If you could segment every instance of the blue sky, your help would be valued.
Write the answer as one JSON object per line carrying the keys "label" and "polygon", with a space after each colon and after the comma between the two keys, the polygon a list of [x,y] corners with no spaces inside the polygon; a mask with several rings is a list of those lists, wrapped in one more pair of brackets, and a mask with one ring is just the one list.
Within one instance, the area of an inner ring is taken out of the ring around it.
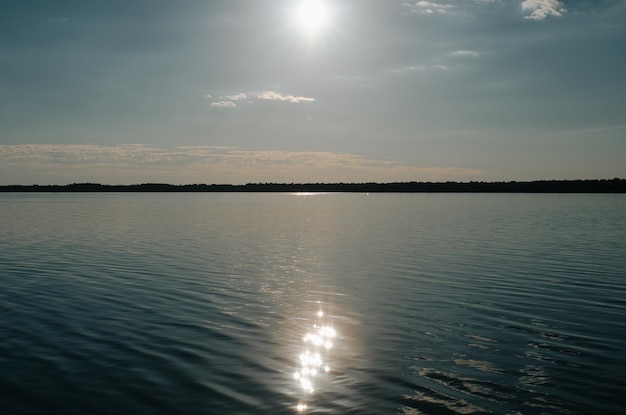
{"label": "blue sky", "polygon": [[185,183],[435,181],[570,179],[626,177],[626,2],[619,0],[458,0],[424,1],[384,0],[325,0],[319,26],[311,28],[295,14],[303,1],[271,0],[112,0],[0,1],[0,184],[61,184],[80,182],[123,184],[150,182]]}

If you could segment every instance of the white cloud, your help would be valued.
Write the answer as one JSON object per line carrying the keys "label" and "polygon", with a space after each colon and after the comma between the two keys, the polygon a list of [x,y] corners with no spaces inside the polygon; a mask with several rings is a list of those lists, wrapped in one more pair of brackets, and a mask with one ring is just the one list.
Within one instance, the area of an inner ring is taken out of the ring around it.
{"label": "white cloud", "polygon": [[550,16],[561,17],[567,10],[563,6],[563,2],[559,0],[523,0],[521,3],[522,10],[531,13],[524,18],[537,21],[542,20]]}
{"label": "white cloud", "polygon": [[215,102],[211,103],[211,106],[218,107],[234,107],[237,105],[233,102],[231,101],[217,101],[219,102]]}
{"label": "white cloud", "polygon": [[426,1],[422,0],[423,1],[418,1],[416,4],[417,7],[428,8],[449,8],[453,6],[449,5],[443,5],[438,3]]}
{"label": "white cloud", "polygon": [[270,100],[287,101],[293,103],[308,102],[312,102],[316,99],[309,97],[289,95],[284,95],[278,92],[270,91],[265,91],[257,95],[257,98],[263,100]]}
{"label": "white cloud", "polygon": [[396,74],[400,74],[410,72],[415,72],[438,71],[447,71],[450,69],[447,65],[441,64],[430,64],[428,65],[409,65],[401,67],[402,68],[393,69],[389,72]]}
{"label": "white cloud", "polygon": [[[404,2],[403,6],[411,11],[409,13],[423,15],[448,15],[455,11],[459,13],[466,11],[472,4],[477,6],[482,5],[486,6],[505,1],[501,0],[460,0],[454,4],[450,4],[444,0],[443,2],[437,1],[421,0],[414,3]],[[521,9],[528,14],[523,18],[537,21],[546,19],[548,16],[560,17],[568,11],[564,6],[564,0],[520,0]]]}
{"label": "white cloud", "polygon": [[476,51],[468,50],[456,50],[458,51],[454,51],[450,54],[453,56],[462,57],[480,57],[480,53]]}
{"label": "white cloud", "polygon": [[454,6],[447,4],[443,4],[429,1],[421,0],[414,4],[405,3],[405,6],[410,7],[413,13],[428,15],[435,14],[445,14]]}
{"label": "white cloud", "polygon": [[[219,96],[219,101],[215,101],[211,103],[211,106],[216,107],[236,107],[238,101],[244,101],[249,104],[253,104],[255,99],[267,101],[280,101],[292,103],[311,102],[315,101],[315,98],[288,94],[283,94],[279,92],[271,91],[264,91],[260,93],[249,94],[244,92],[230,95],[225,95]],[[211,94],[206,94],[205,98],[211,98]]]}
{"label": "white cloud", "polygon": [[231,95],[227,95],[219,98],[226,99],[231,101],[235,101],[248,98],[247,97],[247,94],[243,92],[240,93]]}

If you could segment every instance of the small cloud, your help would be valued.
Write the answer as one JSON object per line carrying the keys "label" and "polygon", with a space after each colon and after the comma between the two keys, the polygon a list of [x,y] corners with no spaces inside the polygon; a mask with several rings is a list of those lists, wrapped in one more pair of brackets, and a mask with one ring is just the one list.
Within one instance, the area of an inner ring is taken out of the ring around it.
{"label": "small cloud", "polygon": [[425,65],[408,65],[398,69],[393,69],[392,72],[398,73],[407,72],[411,72],[422,71],[426,69],[428,67]]}
{"label": "small cloud", "polygon": [[423,1],[419,1],[415,4],[417,7],[428,8],[438,8],[442,7],[443,8],[448,8],[452,6],[448,5],[442,5],[438,3],[426,1],[422,0]]}
{"label": "small cloud", "polygon": [[480,53],[475,51],[469,50],[456,50],[458,51],[454,51],[450,54],[453,56],[460,57],[480,57]]}
{"label": "small cloud", "polygon": [[211,106],[218,107],[234,107],[237,105],[233,102],[231,101],[217,101],[219,102],[215,102],[211,103]]}
{"label": "small cloud", "polygon": [[310,97],[299,96],[289,95],[284,95],[278,92],[270,91],[265,91],[257,95],[257,98],[263,100],[269,100],[286,101],[291,103],[310,102],[316,101],[315,99]]}
{"label": "small cloud", "polygon": [[562,17],[567,10],[563,7],[563,3],[559,0],[523,0],[521,3],[522,10],[531,13],[524,18],[526,19],[538,21],[543,20],[549,16]]}
{"label": "small cloud", "polygon": [[438,14],[445,14],[454,6],[447,4],[443,4],[429,1],[421,0],[414,4],[405,3],[405,6],[410,7],[412,12],[417,14],[430,15],[437,13]]}
{"label": "small cloud", "polygon": [[60,17],[62,18],[54,18],[48,19],[48,22],[51,23],[64,23],[69,21],[69,18],[65,17]]}
{"label": "small cloud", "polygon": [[[230,107],[230,108],[238,106],[239,101],[249,104],[253,104],[257,100],[276,101],[280,101],[292,103],[309,102],[315,101],[315,98],[288,94],[283,94],[279,92],[271,91],[264,91],[260,93],[252,93],[252,94],[243,92],[235,94],[219,96],[218,100],[211,103],[211,106],[216,107]],[[208,93],[205,98],[213,98]]]}
{"label": "small cloud", "polygon": [[440,71],[449,71],[449,66],[442,64],[432,64],[428,65],[410,65],[404,66],[398,69],[392,69],[390,72],[398,74],[412,72]]}
{"label": "small cloud", "polygon": [[235,101],[248,98],[247,97],[247,94],[242,92],[240,93],[231,95],[227,95],[219,98],[226,99],[231,101]]}

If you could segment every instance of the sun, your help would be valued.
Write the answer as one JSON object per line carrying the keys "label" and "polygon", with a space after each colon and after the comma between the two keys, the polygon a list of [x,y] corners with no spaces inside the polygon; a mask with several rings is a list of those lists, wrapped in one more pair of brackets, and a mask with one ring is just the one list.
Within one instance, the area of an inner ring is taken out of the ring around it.
{"label": "sun", "polygon": [[330,17],[330,9],[326,2],[322,0],[301,0],[296,6],[294,10],[294,17],[295,23],[299,29],[309,34],[314,34],[319,32],[328,24]]}

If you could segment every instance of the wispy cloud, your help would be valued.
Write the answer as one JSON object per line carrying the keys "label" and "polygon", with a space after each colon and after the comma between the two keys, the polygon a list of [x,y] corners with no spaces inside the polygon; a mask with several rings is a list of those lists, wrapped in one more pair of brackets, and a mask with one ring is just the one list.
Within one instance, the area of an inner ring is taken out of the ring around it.
{"label": "wispy cloud", "polygon": [[399,74],[413,72],[438,71],[447,71],[451,68],[444,64],[420,64],[418,65],[407,65],[397,68],[392,69],[389,71],[393,74]]}
{"label": "wispy cloud", "polygon": [[405,3],[405,6],[410,8],[410,10],[414,13],[426,15],[439,14],[444,14],[448,13],[453,6],[452,5],[422,0],[413,4],[409,3]]}
{"label": "wispy cloud", "polygon": [[316,101],[315,99],[310,97],[299,96],[289,95],[284,95],[278,92],[270,91],[265,91],[257,95],[257,98],[263,100],[271,100],[286,101],[291,103],[310,102]]}
{"label": "wispy cloud", "polygon": [[220,98],[232,101],[236,101],[244,99],[247,99],[247,94],[243,92],[240,93],[231,95],[228,95],[220,97]]}
{"label": "wispy cloud", "polygon": [[122,184],[142,182],[195,183],[231,183],[236,184],[250,182],[355,182],[469,180],[481,175],[480,171],[458,167],[421,167],[398,161],[369,159],[362,156],[348,153],[294,151],[253,151],[230,147],[200,146],[184,146],[167,149],[143,145],[100,146],[94,145],[32,145],[0,145],[0,175],[2,184],[11,184],[9,173],[29,178],[33,183],[45,184],[90,181],[112,184]]}
{"label": "wispy cloud", "polygon": [[549,16],[561,17],[567,11],[563,6],[563,2],[559,0],[523,0],[521,3],[522,10],[531,13],[524,18],[537,21],[543,20]]}
{"label": "wispy cloud", "polygon": [[[311,102],[315,101],[315,98],[288,94],[283,94],[279,92],[271,91],[265,91],[258,93],[248,93],[242,92],[234,94],[224,95],[219,96],[218,100],[211,103],[211,106],[218,107],[228,107],[232,108],[237,106],[237,101],[247,100],[247,103],[252,104],[254,100],[269,101],[279,101],[291,103]],[[204,96],[209,99],[213,97],[209,93]]]}
{"label": "wispy cloud", "polygon": [[451,52],[451,55],[457,57],[480,57],[480,53],[476,51],[468,50],[459,50]]}
{"label": "wispy cloud", "polygon": [[234,102],[230,101],[217,101],[211,103],[211,106],[218,107],[236,107],[236,105]]}
{"label": "wispy cloud", "polygon": [[607,125],[600,125],[591,127],[560,130],[555,132],[548,135],[577,135],[588,134],[603,133],[617,131],[622,130],[626,130],[626,124],[611,124]]}

